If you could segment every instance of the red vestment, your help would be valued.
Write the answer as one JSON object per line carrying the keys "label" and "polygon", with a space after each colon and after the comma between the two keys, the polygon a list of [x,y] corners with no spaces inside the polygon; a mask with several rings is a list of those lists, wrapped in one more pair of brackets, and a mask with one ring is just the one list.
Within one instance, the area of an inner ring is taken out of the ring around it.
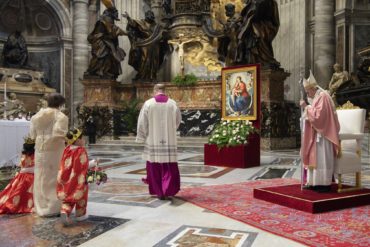
{"label": "red vestment", "polygon": [[61,213],[65,213],[69,216],[75,205],[76,207],[76,216],[78,217],[83,215],[86,213],[86,209],[88,193],[88,186],[86,180],[86,176],[89,166],[87,153],[84,147],[71,145],[65,148],[60,165],[57,181],[57,195],[60,200],[63,201]]}
{"label": "red vestment", "polygon": [[33,172],[34,164],[34,154],[30,155],[22,155],[20,164],[21,168],[20,172],[13,178],[7,186],[0,194],[0,214],[4,214],[31,213],[33,208],[33,188],[34,176]]}
{"label": "red vestment", "polygon": [[234,87],[234,95],[239,96],[245,97],[249,97],[249,94],[246,89],[246,85],[245,83],[241,81],[242,82],[237,82]]}

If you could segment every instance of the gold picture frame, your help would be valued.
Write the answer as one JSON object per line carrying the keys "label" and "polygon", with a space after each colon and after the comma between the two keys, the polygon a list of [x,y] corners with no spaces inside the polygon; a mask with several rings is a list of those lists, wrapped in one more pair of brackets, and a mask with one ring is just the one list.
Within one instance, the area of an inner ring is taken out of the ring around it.
{"label": "gold picture frame", "polygon": [[225,120],[257,120],[257,105],[258,83],[258,65],[247,65],[249,66],[233,67],[223,68],[221,72],[222,78],[222,118]]}

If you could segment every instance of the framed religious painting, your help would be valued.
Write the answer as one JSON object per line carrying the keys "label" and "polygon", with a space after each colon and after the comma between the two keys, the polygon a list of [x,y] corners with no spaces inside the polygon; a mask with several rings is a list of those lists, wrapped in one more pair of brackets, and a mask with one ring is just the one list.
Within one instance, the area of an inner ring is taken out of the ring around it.
{"label": "framed religious painting", "polygon": [[222,69],[222,118],[226,120],[257,120],[257,99],[258,89],[257,85],[258,81],[258,65],[247,65],[249,66],[235,67],[231,67]]}

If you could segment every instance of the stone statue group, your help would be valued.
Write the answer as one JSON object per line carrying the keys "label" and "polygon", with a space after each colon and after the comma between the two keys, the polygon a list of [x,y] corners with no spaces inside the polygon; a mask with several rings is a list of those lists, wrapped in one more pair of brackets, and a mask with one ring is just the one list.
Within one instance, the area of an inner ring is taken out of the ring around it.
{"label": "stone statue group", "polygon": [[[227,66],[260,63],[265,67],[274,68],[279,68],[280,64],[275,60],[272,46],[272,42],[276,35],[280,26],[278,8],[276,1],[272,0],[245,0],[245,5],[240,14],[235,12],[235,4],[229,3],[225,5],[225,10],[227,18],[226,23],[220,23],[224,26],[221,35],[216,34],[219,40],[218,48],[219,60],[224,61]],[[213,28],[208,24],[209,30]]]}
{"label": "stone statue group", "polygon": [[152,81],[156,80],[156,74],[164,59],[164,55],[168,49],[168,45],[163,36],[163,29],[160,25],[156,23],[154,13],[150,10],[146,12],[144,20],[136,20],[131,18],[126,12],[121,16],[127,19],[127,24],[126,31],[115,25],[115,20],[119,20],[118,12],[114,5],[114,1],[103,1],[107,8],[103,13],[99,20],[97,21],[93,30],[88,36],[88,40],[92,47],[92,56],[87,73],[89,75],[115,79],[121,74],[121,67],[120,63],[126,56],[125,52],[118,44],[118,37],[123,35],[127,36],[131,44],[131,48],[129,52],[128,62],[137,72],[135,80]]}
{"label": "stone statue group", "polygon": [[[145,82],[155,81],[158,70],[164,60],[165,54],[171,50],[166,33],[166,28],[156,22],[154,14],[151,10],[146,11],[144,20],[133,20],[126,12],[121,16],[127,19],[127,24],[126,31],[115,25],[115,21],[119,20],[119,16],[113,0],[102,0],[103,4],[107,7],[100,18],[96,23],[94,28],[87,38],[92,47],[92,57],[86,75],[115,79],[121,74],[121,69],[120,62],[124,60],[126,56],[125,51],[118,46],[118,36],[128,36],[131,46],[128,57],[128,63],[138,72],[134,80],[139,80]],[[277,3],[273,0],[245,0],[245,6],[239,15],[235,11],[235,7],[232,3],[225,6],[227,19],[227,23],[223,23],[223,30],[213,30],[212,20],[205,21],[205,33],[211,38],[217,37],[219,42],[218,48],[219,60],[225,62],[226,66],[258,63],[273,68],[279,68],[280,65],[274,58],[272,46],[272,41],[276,35],[279,28],[279,19]],[[167,15],[170,13],[170,4],[168,0],[162,5]]]}

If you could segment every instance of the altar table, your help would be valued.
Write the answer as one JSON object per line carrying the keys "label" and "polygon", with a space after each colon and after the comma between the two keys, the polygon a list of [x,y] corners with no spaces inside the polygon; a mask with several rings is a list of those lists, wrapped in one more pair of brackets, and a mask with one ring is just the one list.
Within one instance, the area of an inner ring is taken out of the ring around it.
{"label": "altar table", "polygon": [[28,135],[30,126],[30,122],[25,120],[14,121],[0,120],[0,167],[13,164],[18,164],[20,156],[22,151],[24,140],[23,138]]}

